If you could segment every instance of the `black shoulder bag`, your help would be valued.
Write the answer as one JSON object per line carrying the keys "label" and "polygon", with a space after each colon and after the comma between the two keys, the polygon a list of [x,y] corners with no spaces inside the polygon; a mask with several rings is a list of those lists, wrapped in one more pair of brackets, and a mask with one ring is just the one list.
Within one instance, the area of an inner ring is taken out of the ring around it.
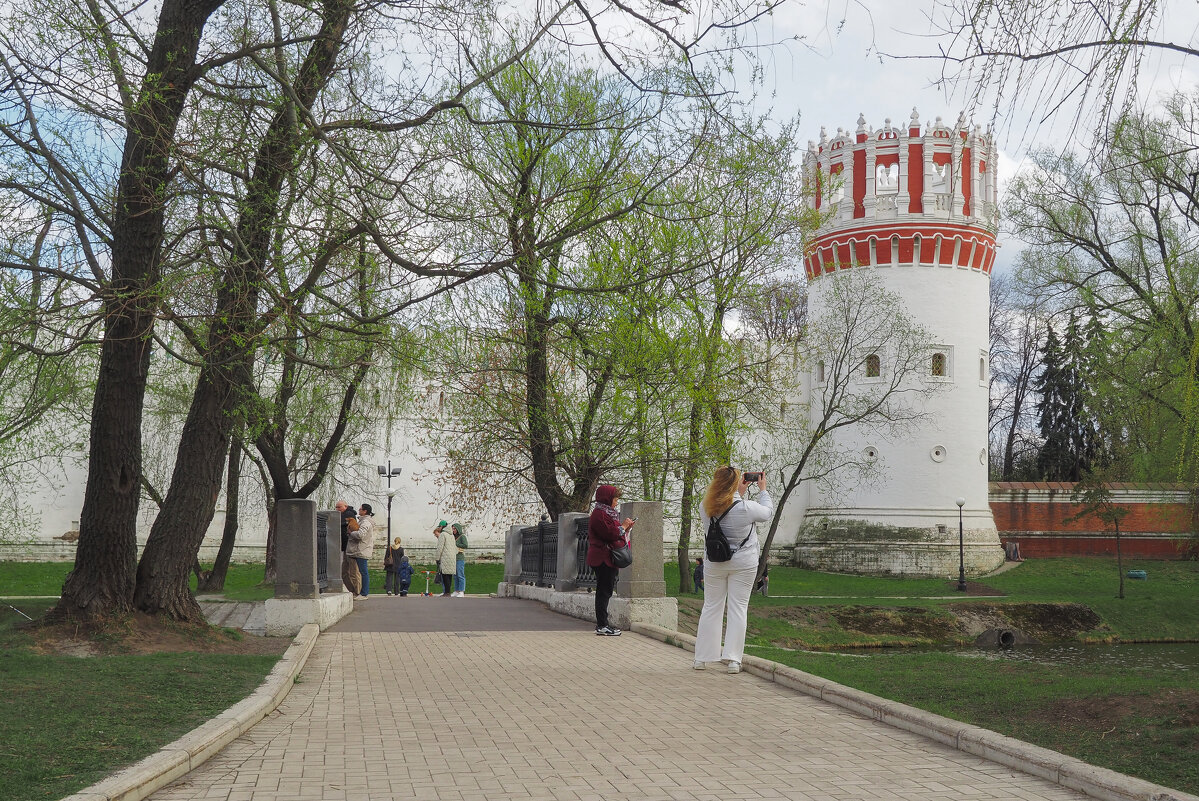
{"label": "black shoulder bag", "polygon": [[[705,550],[708,561],[713,562],[728,562],[734,553],[728,540],[721,527],[720,523],[736,504],[735,502],[725,512],[718,517],[711,517],[705,538]],[[745,545],[753,531],[752,526],[750,532],[740,544],[738,549]]]}

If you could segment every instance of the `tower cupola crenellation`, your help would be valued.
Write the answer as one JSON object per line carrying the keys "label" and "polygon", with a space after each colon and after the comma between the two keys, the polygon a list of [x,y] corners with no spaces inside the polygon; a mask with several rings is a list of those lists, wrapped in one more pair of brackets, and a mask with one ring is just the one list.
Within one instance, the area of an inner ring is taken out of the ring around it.
{"label": "tower cupola crenellation", "polygon": [[826,216],[804,257],[809,278],[856,265],[887,266],[917,265],[958,267],[989,275],[996,256],[997,184],[990,132],[970,123],[962,112],[952,127],[946,126],[940,116],[922,129],[918,109],[913,108],[906,128],[894,127],[888,117],[877,131],[869,126],[864,114],[860,114],[854,132],[839,127],[831,140],[822,126],[819,142],[810,144],[805,157],[805,179],[810,187],[810,206]]}

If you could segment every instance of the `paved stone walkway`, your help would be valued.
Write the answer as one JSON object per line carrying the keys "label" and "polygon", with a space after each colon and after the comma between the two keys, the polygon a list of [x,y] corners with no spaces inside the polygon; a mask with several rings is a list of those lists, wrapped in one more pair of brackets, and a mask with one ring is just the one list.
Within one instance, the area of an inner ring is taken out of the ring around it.
{"label": "paved stone walkway", "polygon": [[[195,772],[151,797],[157,801],[357,801],[393,799],[572,801],[576,799],[644,799],[648,801],[722,801],[726,799],[821,801],[904,799],[1085,799],[1081,794],[866,719],[752,676],[691,670],[691,653],[629,632],[618,638],[597,638],[586,622],[568,620],[565,630],[499,630],[470,627],[470,621],[489,619],[486,604],[531,604],[529,621],[544,611],[532,602],[507,599],[390,599],[367,600],[377,614],[399,619],[417,615],[419,607],[401,612],[399,604],[457,604],[423,610],[453,617],[457,631],[352,631],[359,611],[320,638],[298,682],[279,709]],[[518,607],[495,607],[505,616]]]}
{"label": "paved stone walkway", "polygon": [[265,602],[221,602],[199,599],[199,605],[207,621],[214,626],[239,629],[260,636],[265,635]]}

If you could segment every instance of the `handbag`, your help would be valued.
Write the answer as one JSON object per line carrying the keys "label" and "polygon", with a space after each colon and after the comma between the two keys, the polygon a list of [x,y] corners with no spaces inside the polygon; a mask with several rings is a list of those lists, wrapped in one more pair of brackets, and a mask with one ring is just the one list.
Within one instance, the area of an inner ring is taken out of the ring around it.
{"label": "handbag", "polygon": [[630,547],[626,545],[615,547],[610,546],[609,551],[610,558],[613,564],[617,568],[627,568],[632,564],[633,559]]}
{"label": "handbag", "polygon": [[394,565],[394,560],[393,551],[389,548],[386,553],[384,561],[384,567],[390,567]]}

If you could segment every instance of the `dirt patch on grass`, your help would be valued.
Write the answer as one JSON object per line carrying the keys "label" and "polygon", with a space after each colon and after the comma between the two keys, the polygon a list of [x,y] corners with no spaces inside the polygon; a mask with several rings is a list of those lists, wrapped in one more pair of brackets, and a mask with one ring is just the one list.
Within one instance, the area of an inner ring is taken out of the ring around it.
{"label": "dirt patch on grass", "polygon": [[[754,616],[782,621],[799,630],[839,629],[846,634],[887,639],[894,642],[957,644],[969,641],[988,629],[1014,629],[1042,642],[1076,640],[1082,634],[1106,628],[1097,614],[1088,607],[1077,604],[1035,603],[987,603],[974,602],[936,607],[824,606],[795,606],[761,607],[754,610]],[[689,618],[680,599],[680,625]],[[776,644],[792,645],[790,641]],[[698,616],[698,603],[694,615]]]}
{"label": "dirt patch on grass", "polygon": [[1130,721],[1139,720],[1157,721],[1179,729],[1199,727],[1199,690],[1169,689],[1153,695],[1118,695],[1059,700],[1031,714],[1031,718],[1052,725],[1066,724],[1101,732],[1123,727]]}
{"label": "dirt patch on grass", "polygon": [[882,607],[853,606],[832,608],[827,611],[843,629],[873,635],[887,635],[933,641],[955,638],[961,634],[961,627],[955,618],[939,609],[916,607]]}
{"label": "dirt patch on grass", "polygon": [[291,638],[257,636],[211,626],[179,623],[138,613],[99,625],[83,625],[74,623],[34,624],[24,630],[32,639],[32,649],[39,653],[85,657],[115,654],[137,654],[190,652],[251,655],[256,654],[282,654],[291,643]]}
{"label": "dirt patch on grass", "polygon": [[967,635],[974,636],[988,629],[999,628],[1015,629],[1035,639],[1045,642],[1078,639],[1080,634],[1106,628],[1099,615],[1085,605],[1066,603],[1024,603],[1002,604],[971,603],[953,605],[948,608],[958,619]]}

